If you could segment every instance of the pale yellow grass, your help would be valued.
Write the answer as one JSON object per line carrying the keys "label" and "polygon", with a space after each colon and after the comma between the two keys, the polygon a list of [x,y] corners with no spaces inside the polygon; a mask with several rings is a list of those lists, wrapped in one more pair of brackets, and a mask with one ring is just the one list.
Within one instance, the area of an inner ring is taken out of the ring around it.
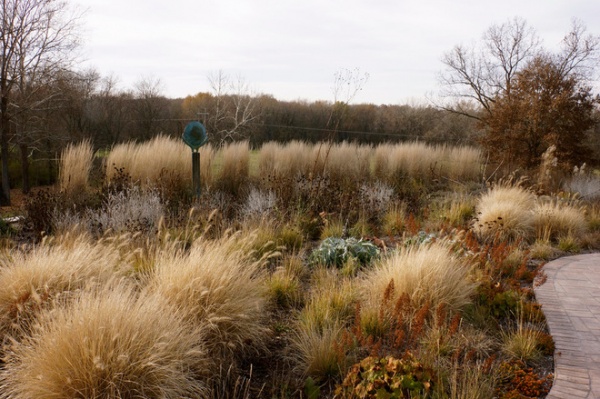
{"label": "pale yellow grass", "polygon": [[303,175],[307,176],[311,171],[314,163],[314,145],[300,141],[292,141],[279,147],[279,151],[275,154],[272,175],[278,178],[284,178],[292,180],[296,179],[299,175]]}
{"label": "pale yellow grass", "polygon": [[440,172],[441,175],[455,181],[463,182],[466,181],[475,181],[482,177],[482,157],[481,150],[477,148],[468,146],[463,146],[453,147],[447,146],[443,148],[443,159],[441,163],[442,166]]}
{"label": "pale yellow grass", "polygon": [[337,323],[347,324],[353,317],[355,312],[355,308],[358,298],[358,293],[355,285],[352,280],[344,277],[336,270],[329,270],[321,267],[313,278],[311,290],[310,294],[305,306],[300,313],[298,317],[299,323],[321,330],[325,329]]}
{"label": "pale yellow grass", "polygon": [[325,163],[325,173],[333,180],[339,181],[347,184],[350,183],[357,184],[355,183],[369,179],[370,175],[370,170],[372,147],[368,145],[361,145],[344,142],[332,145]]}
{"label": "pale yellow grass", "polygon": [[249,168],[250,150],[248,141],[228,143],[221,151],[221,161],[218,176],[220,187],[230,193],[235,194],[239,194],[239,188],[248,180],[249,174]]}
{"label": "pale yellow grass", "polygon": [[116,247],[106,242],[91,242],[87,237],[81,236],[58,243],[47,241],[27,252],[15,251],[8,255],[3,255],[0,261],[0,335],[19,336],[28,330],[29,324],[41,310],[49,306],[52,301],[60,297],[72,295],[76,291],[95,284],[103,284],[118,276],[124,276],[130,268]]}
{"label": "pale yellow grass", "polygon": [[[210,187],[212,185],[214,177],[213,174],[213,167],[214,161],[216,154],[214,147],[210,144],[206,144],[199,149],[200,165],[200,174],[201,182],[202,186],[206,187]],[[192,156],[190,153],[189,158],[190,165],[192,162]],[[191,171],[188,177],[191,183]]]}
{"label": "pale yellow grass", "polygon": [[344,277],[336,270],[321,268],[315,271],[311,283],[311,291],[304,307],[298,315],[292,337],[292,356],[296,364],[297,369],[303,376],[312,376],[320,381],[339,374],[345,370],[349,361],[346,355],[346,350],[340,342],[345,326],[349,325],[355,312],[358,295],[355,285],[351,280]]}
{"label": "pale yellow grass", "polygon": [[283,145],[277,142],[268,142],[263,144],[259,152],[259,159],[258,163],[259,175],[264,177],[269,176],[275,176],[276,164],[276,159],[279,153],[282,149]]}
{"label": "pale yellow grass", "polygon": [[443,153],[440,148],[417,142],[414,142],[401,145],[396,145],[392,153],[392,167],[394,171],[403,171],[411,177],[416,177],[423,178],[427,175],[441,162]]}
{"label": "pale yellow grass", "polygon": [[110,181],[118,175],[120,169],[131,175],[131,171],[136,160],[138,145],[132,142],[128,142],[115,145],[108,154],[105,160],[105,169],[106,181]]}
{"label": "pale yellow grass", "polygon": [[536,232],[537,239],[547,239],[554,241],[561,237],[571,236],[575,238],[581,238],[587,232],[588,224],[584,212],[581,208],[565,205],[555,202],[549,203],[539,203],[534,207],[533,214],[533,222]]}
{"label": "pale yellow grass", "polygon": [[[125,172],[129,174],[133,181],[139,182],[143,186],[153,186],[160,178],[162,174],[169,173],[180,179],[190,179],[192,166],[190,149],[180,140],[160,135],[147,142],[138,144],[130,143],[119,144],[112,149],[106,160],[106,176],[109,181],[114,177],[117,169],[123,168]],[[208,155],[212,150],[208,149]],[[210,158],[207,154],[208,162]]]}
{"label": "pale yellow grass", "polygon": [[94,155],[94,151],[90,140],[85,140],[78,144],[70,144],[62,151],[60,159],[59,176],[59,185],[61,192],[70,195],[84,191],[88,188],[89,180],[89,176],[92,166]]}
{"label": "pale yellow grass", "polygon": [[385,181],[389,181],[388,176],[390,172],[391,168],[391,154],[392,146],[388,144],[382,144],[375,147],[373,151],[372,169],[374,176],[380,180]]}
{"label": "pale yellow grass", "polygon": [[442,304],[450,309],[457,310],[470,303],[476,285],[470,277],[470,266],[454,256],[444,244],[436,243],[415,247],[403,248],[392,253],[378,262],[374,268],[366,272],[361,284],[361,293],[365,314],[374,314],[379,310],[387,291],[387,301],[393,306],[403,294],[407,294],[413,306],[416,310],[427,303],[433,310]]}
{"label": "pale yellow grass", "polygon": [[268,295],[273,304],[281,308],[294,308],[303,303],[303,293],[300,280],[295,275],[284,268],[280,267],[271,275],[267,282]]}
{"label": "pale yellow grass", "polygon": [[557,256],[558,251],[553,247],[549,240],[541,239],[537,239],[529,248],[529,255],[532,259],[536,259],[549,260]]}
{"label": "pale yellow grass", "polygon": [[400,177],[407,176],[422,179],[426,179],[431,173],[442,159],[442,152],[436,147],[430,146],[424,143],[416,142],[392,144],[381,144],[375,148],[373,159],[375,175],[383,180],[392,181]]}
{"label": "pale yellow grass", "polygon": [[419,142],[410,142],[395,144],[381,144],[376,147],[373,154],[373,167],[375,176],[383,180],[397,179],[398,177],[405,176],[426,180],[440,176],[449,180],[461,182],[475,180],[481,176],[481,153],[479,149],[467,146],[452,147],[448,146],[434,146]]}
{"label": "pale yellow grass", "polygon": [[223,361],[253,351],[263,349],[267,334],[264,321],[266,305],[266,289],[262,269],[262,261],[253,261],[249,249],[252,244],[251,238],[241,239],[238,234],[215,241],[198,239],[188,252],[174,251],[169,249],[155,256],[155,266],[148,276],[147,289],[157,294],[182,311],[190,322],[202,326],[205,333],[205,342],[211,354]]}
{"label": "pale yellow grass", "polygon": [[292,338],[292,350],[297,372],[305,377],[310,376],[320,381],[324,381],[332,377],[338,376],[344,372],[350,362],[346,354],[346,349],[340,343],[344,329],[342,325],[339,321],[335,321],[324,328],[304,323],[299,324],[295,329]]}
{"label": "pale yellow grass", "polygon": [[516,240],[521,239],[530,240],[535,231],[534,226],[534,215],[533,211],[535,204],[535,195],[529,191],[520,187],[512,186],[495,186],[479,198],[476,207],[476,220],[473,226],[474,232],[484,239],[491,239],[495,238]]}
{"label": "pale yellow grass", "polygon": [[521,321],[515,330],[502,333],[502,351],[513,358],[522,360],[526,362],[534,362],[538,360],[543,356],[539,348],[539,339],[541,332],[539,328],[535,327],[526,327]]}
{"label": "pale yellow grass", "polygon": [[211,364],[199,342],[198,331],[192,331],[174,309],[157,297],[145,294],[139,295],[136,290],[121,283],[98,291],[85,292],[69,304],[42,315],[33,330],[33,334],[22,341],[12,345],[6,365],[0,373],[0,398],[43,398],[48,399],[83,398],[153,398],[208,397],[204,383],[198,378]]}
{"label": "pale yellow grass", "polygon": [[449,399],[487,399],[495,396],[494,382],[488,370],[481,364],[477,364],[467,367],[459,368],[458,364],[454,364],[450,370],[449,383],[450,394]]}

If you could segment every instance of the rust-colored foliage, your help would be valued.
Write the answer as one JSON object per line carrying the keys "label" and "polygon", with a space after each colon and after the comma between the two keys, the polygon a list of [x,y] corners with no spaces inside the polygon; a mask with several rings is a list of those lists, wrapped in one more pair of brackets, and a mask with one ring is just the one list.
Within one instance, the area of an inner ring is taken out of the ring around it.
{"label": "rust-colored foliage", "polygon": [[560,164],[565,166],[580,165],[589,160],[589,150],[584,145],[586,131],[594,125],[593,113],[596,100],[590,88],[582,83],[575,74],[569,74],[561,65],[548,55],[539,55],[531,60],[522,70],[517,73],[510,83],[510,88],[495,99],[491,105],[490,112],[481,120],[488,130],[481,140],[482,145],[489,150],[489,155],[493,161],[504,162],[530,169],[539,165],[543,153],[553,144],[556,148],[556,156]]}
{"label": "rust-colored foliage", "polygon": [[548,393],[552,384],[553,376],[540,377],[532,368],[526,366],[525,363],[519,360],[501,363],[497,374],[501,377],[497,389],[498,397],[502,399],[519,399],[545,397]]}
{"label": "rust-colored foliage", "polygon": [[409,213],[406,223],[406,231],[411,235],[416,235],[421,230],[421,226],[419,222],[413,213]]}
{"label": "rust-colored foliage", "polygon": [[409,351],[401,359],[388,356],[382,358],[370,356],[353,366],[346,376],[342,384],[336,388],[336,397],[347,398],[367,398],[371,399],[384,398],[409,399],[413,398],[428,397],[434,383],[434,371],[420,363]]}
{"label": "rust-colored foliage", "polygon": [[361,308],[357,304],[354,326],[344,334],[343,340],[345,347],[350,347],[351,342],[356,344],[360,351],[375,357],[388,355],[401,356],[408,351],[418,348],[419,342],[427,328],[434,326],[445,329],[445,338],[449,339],[459,330],[461,319],[460,314],[449,311],[445,304],[432,309],[431,305],[427,302],[416,309],[408,294],[402,294],[396,301],[392,302],[394,295],[394,284],[391,280],[382,297],[377,316],[379,325],[386,327],[381,330],[373,331],[364,331],[361,325]]}

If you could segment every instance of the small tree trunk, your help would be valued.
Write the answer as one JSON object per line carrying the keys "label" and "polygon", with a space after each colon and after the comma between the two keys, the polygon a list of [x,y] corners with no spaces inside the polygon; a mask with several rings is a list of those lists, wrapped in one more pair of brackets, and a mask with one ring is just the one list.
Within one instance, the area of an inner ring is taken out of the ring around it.
{"label": "small tree trunk", "polygon": [[4,140],[2,140],[1,148],[0,149],[2,169],[2,188],[0,198],[0,204],[4,206],[11,206],[10,191],[9,177],[8,168],[8,145],[4,143]]}
{"label": "small tree trunk", "polygon": [[19,147],[21,155],[21,159],[22,181],[22,190],[23,194],[28,194],[30,191],[29,168],[28,150],[28,146],[25,144],[19,144]]}
{"label": "small tree trunk", "polygon": [[9,170],[9,146],[8,139],[10,122],[6,114],[7,102],[5,98],[0,99],[0,153],[2,169],[2,192],[0,196],[0,204],[4,206],[11,206],[10,192]]}

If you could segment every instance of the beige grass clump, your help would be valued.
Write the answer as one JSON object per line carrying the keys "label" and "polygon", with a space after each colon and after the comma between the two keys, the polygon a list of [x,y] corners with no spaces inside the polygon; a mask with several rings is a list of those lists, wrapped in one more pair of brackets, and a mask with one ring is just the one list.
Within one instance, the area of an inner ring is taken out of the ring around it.
{"label": "beige grass clump", "polygon": [[467,181],[475,181],[482,177],[482,154],[479,148],[468,146],[449,147],[449,146],[443,148],[444,155],[442,165],[441,174],[453,180],[462,182]]}
{"label": "beige grass clump", "polygon": [[358,295],[356,287],[352,280],[344,277],[336,270],[330,270],[323,268],[316,272],[312,282],[312,288],[308,299],[306,305],[298,315],[299,322],[304,325],[323,330],[337,323],[346,324],[351,320],[355,312],[355,306],[358,299]]}
{"label": "beige grass clump", "polygon": [[219,187],[227,192],[235,195],[239,194],[239,189],[248,181],[249,173],[250,150],[248,141],[228,143],[221,151],[221,156],[220,171],[218,177]]}
{"label": "beige grass clump", "polygon": [[114,178],[118,169],[122,169],[129,174],[132,180],[138,182],[143,186],[154,185],[164,173],[169,173],[176,178],[189,180],[191,175],[191,159],[190,150],[181,140],[159,135],[147,142],[139,144],[127,143],[116,145],[106,159],[106,175],[108,182]]}
{"label": "beige grass clump", "polygon": [[411,143],[405,143],[396,146],[393,152],[393,169],[396,171],[403,171],[410,176],[422,178],[428,175],[435,166],[440,164],[443,158],[443,153],[439,147],[431,146],[421,142],[413,142]]}
{"label": "beige grass clump", "polygon": [[391,157],[392,145],[388,144],[380,144],[374,148],[372,156],[372,165],[373,173],[375,177],[382,181],[389,181],[388,177],[390,173],[391,167]]}
{"label": "beige grass clump", "polygon": [[71,195],[84,191],[88,188],[89,180],[89,175],[91,170],[94,157],[94,151],[90,140],[89,139],[77,144],[70,144],[62,151],[60,159],[59,176],[59,185],[61,192]]}
{"label": "beige grass clump", "polygon": [[408,177],[426,181],[431,179],[432,171],[437,170],[441,167],[441,163],[443,159],[443,151],[442,147],[435,147],[419,142],[409,142],[411,143],[389,144],[384,144],[380,145],[375,148],[373,157],[374,171],[375,176],[381,180],[395,184],[401,183],[404,178]]}
{"label": "beige grass clump", "polygon": [[320,381],[343,373],[350,362],[347,355],[347,350],[340,341],[346,327],[351,324],[352,318],[355,314],[358,295],[356,287],[352,280],[344,277],[336,270],[322,268],[315,271],[311,283],[311,289],[305,306],[298,314],[291,343],[292,357],[295,362],[297,371],[304,376],[310,376]]}
{"label": "beige grass clump", "polygon": [[44,398],[48,399],[83,398],[155,398],[207,397],[207,391],[200,377],[203,368],[210,364],[205,352],[198,342],[198,332],[190,330],[176,310],[157,297],[145,294],[138,296],[136,290],[122,284],[84,293],[70,304],[43,315],[35,326],[32,335],[11,346],[7,363],[0,373],[0,398]]}
{"label": "beige grass clump", "polygon": [[314,163],[314,145],[300,141],[291,141],[281,148],[275,159],[275,177],[290,179],[294,180],[300,175],[308,176],[313,171]]}
{"label": "beige grass clump", "polygon": [[280,267],[269,277],[267,284],[268,296],[273,304],[278,307],[285,309],[299,307],[303,302],[303,294],[300,280],[292,273],[285,269]]}
{"label": "beige grass clump", "polygon": [[120,169],[131,175],[131,171],[135,162],[137,157],[138,145],[132,142],[128,142],[115,145],[108,154],[105,160],[105,176],[107,181],[112,181],[117,175]]}
{"label": "beige grass clump", "polygon": [[356,184],[369,178],[370,174],[370,168],[372,147],[367,145],[361,145],[345,142],[335,144],[331,147],[325,163],[325,173],[333,180],[339,181],[346,185],[351,184]]}
{"label": "beige grass clump", "polygon": [[95,284],[103,284],[119,276],[123,276],[129,270],[117,247],[102,241],[93,243],[86,236],[80,236],[57,243],[48,240],[28,252],[17,251],[0,259],[0,330],[0,335],[6,338],[8,336],[19,337],[28,330],[30,323],[34,320],[41,310],[50,306],[52,301],[62,296],[70,296],[76,291]]}
{"label": "beige grass clump", "polygon": [[176,139],[161,135],[159,135],[147,142],[139,145],[135,164],[132,166],[131,175],[134,180],[139,180],[142,186],[150,185],[151,187],[160,178],[163,173],[171,173],[181,179],[188,179],[191,174],[191,157],[189,148],[180,139]]}
{"label": "beige grass clump", "polygon": [[513,240],[521,239],[530,240],[535,230],[534,227],[534,215],[533,211],[535,204],[535,195],[526,189],[516,186],[495,186],[480,197],[476,205],[476,213],[477,217],[473,226],[473,231],[484,239],[493,239],[495,238]]}
{"label": "beige grass clump", "polygon": [[478,179],[481,174],[481,150],[468,146],[459,146],[455,147],[445,146],[434,146],[419,142],[410,142],[397,144],[382,144],[377,146],[373,153],[373,167],[375,176],[384,181],[393,181],[403,177],[410,177],[427,181],[439,175],[454,181],[470,181]]}
{"label": "beige grass clump", "polygon": [[242,238],[237,234],[214,241],[200,239],[195,242],[189,252],[174,252],[169,250],[157,255],[154,268],[148,276],[147,289],[162,297],[185,314],[187,320],[203,328],[205,335],[205,343],[210,353],[224,362],[241,355],[263,349],[267,336],[264,320],[266,313],[266,287],[262,270],[263,260],[254,261],[248,252],[252,242],[252,237]]}
{"label": "beige grass clump", "polygon": [[[450,251],[444,244],[438,243],[427,245],[415,246],[401,249],[380,260],[374,268],[366,273],[361,283],[362,302],[365,315],[372,315],[377,313],[385,296],[388,303],[395,304],[403,294],[407,294],[413,307],[417,309],[426,304],[432,309],[436,309],[441,305],[447,306],[448,309],[457,310],[468,304],[475,289],[475,284],[469,276],[470,268],[452,255]],[[390,285],[393,281],[393,290],[390,290]]]}
{"label": "beige grass clump", "polygon": [[299,324],[294,330],[291,346],[294,360],[296,364],[296,371],[304,377],[310,376],[320,381],[326,380],[344,373],[350,361],[346,354],[346,349],[340,343],[344,330],[343,325],[338,321],[334,321],[329,325],[324,327],[303,323]]}
{"label": "beige grass clump", "polygon": [[[213,180],[214,178],[212,170],[213,170],[213,165],[216,153],[215,148],[211,144],[207,144],[199,148],[200,160],[200,173],[201,183],[203,187],[208,188],[212,186]],[[191,164],[192,155],[189,153],[189,163]],[[189,181],[191,182],[191,169],[188,177]]]}
{"label": "beige grass clump", "polygon": [[562,237],[570,236],[576,238],[580,238],[588,231],[588,226],[583,209],[567,205],[562,205],[556,202],[549,203],[537,203],[533,212],[533,223],[536,233],[537,239],[547,239],[554,242]]}
{"label": "beige grass clump", "polygon": [[280,143],[276,142],[268,142],[263,144],[259,152],[259,160],[258,165],[259,171],[259,175],[264,176],[274,176],[276,168],[276,161],[278,154],[282,149],[283,147]]}
{"label": "beige grass clump", "polygon": [[539,345],[541,330],[538,326],[532,326],[526,327],[521,320],[515,330],[506,332],[502,332],[502,351],[514,359],[519,359],[526,362],[534,362],[540,359],[542,355]]}

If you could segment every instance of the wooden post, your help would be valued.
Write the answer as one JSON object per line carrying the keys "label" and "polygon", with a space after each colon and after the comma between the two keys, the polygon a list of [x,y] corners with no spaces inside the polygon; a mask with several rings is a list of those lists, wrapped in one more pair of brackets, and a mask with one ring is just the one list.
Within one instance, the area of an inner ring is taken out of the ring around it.
{"label": "wooden post", "polygon": [[193,185],[194,193],[196,200],[199,200],[201,195],[201,190],[200,159],[200,155],[199,151],[192,151],[192,165]]}

